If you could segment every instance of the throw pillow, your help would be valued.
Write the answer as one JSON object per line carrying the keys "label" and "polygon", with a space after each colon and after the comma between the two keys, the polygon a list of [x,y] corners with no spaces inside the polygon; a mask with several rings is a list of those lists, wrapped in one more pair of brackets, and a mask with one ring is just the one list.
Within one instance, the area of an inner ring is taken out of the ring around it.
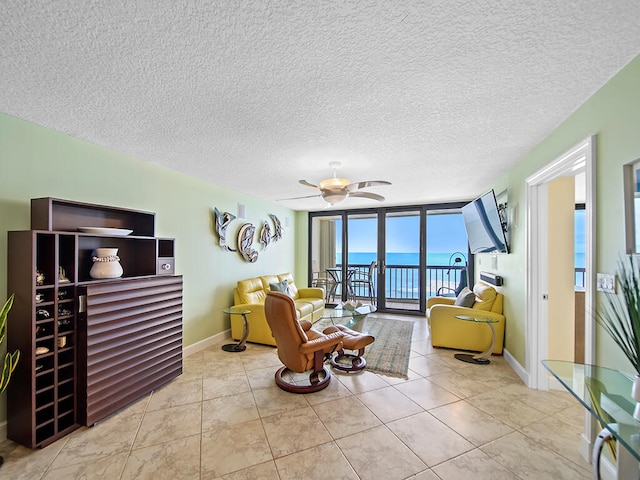
{"label": "throw pillow", "polygon": [[269,284],[271,292],[272,291],[274,291],[287,294],[288,296],[292,297],[292,295],[288,285],[288,281],[286,279],[282,281],[277,283],[271,283]]}
{"label": "throw pillow", "polygon": [[475,295],[469,288],[465,287],[456,298],[454,305],[464,307],[470,308],[474,306],[475,300]]}

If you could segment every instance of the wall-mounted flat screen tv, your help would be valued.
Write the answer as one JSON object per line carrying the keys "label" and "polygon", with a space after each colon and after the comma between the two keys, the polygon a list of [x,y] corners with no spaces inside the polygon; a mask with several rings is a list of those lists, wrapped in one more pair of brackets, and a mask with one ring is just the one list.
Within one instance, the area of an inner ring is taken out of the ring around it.
{"label": "wall-mounted flat screen tv", "polygon": [[505,232],[503,229],[499,214],[495,195],[493,189],[463,207],[461,207],[469,244],[471,254],[488,253],[508,253],[508,247]]}

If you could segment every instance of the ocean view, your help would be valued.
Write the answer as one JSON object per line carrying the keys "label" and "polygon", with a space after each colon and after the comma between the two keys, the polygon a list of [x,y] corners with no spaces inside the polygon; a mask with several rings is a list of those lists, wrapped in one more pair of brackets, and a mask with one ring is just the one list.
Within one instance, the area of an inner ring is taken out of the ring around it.
{"label": "ocean view", "polygon": [[[391,252],[387,254],[387,265],[419,265],[419,253],[395,252]],[[377,258],[376,252],[351,252],[348,257],[348,263],[352,265],[367,265]],[[427,253],[427,266],[449,266],[449,261],[453,252],[440,252],[436,253]],[[585,264],[585,256],[584,252],[576,252],[574,256],[575,260],[575,266],[578,268],[584,268]],[[342,258],[341,254],[336,254],[336,264],[342,263]],[[465,254],[465,262],[467,259],[466,252]]]}
{"label": "ocean view", "polygon": [[[387,298],[419,299],[418,276],[419,253],[397,252],[389,252],[386,259],[387,271],[385,294]],[[427,296],[436,295],[437,289],[443,287],[455,288],[458,283],[459,275],[455,273],[448,273],[446,269],[428,269],[427,276],[428,287]],[[437,252],[427,254],[427,267],[446,267],[453,263],[452,256],[454,252]],[[348,257],[348,265],[364,266],[368,265],[378,257],[374,252],[351,252]],[[575,268],[583,268],[585,264],[584,253],[576,251],[575,258]],[[341,256],[339,253],[336,257],[336,264],[341,264]],[[413,266],[417,268],[400,268]],[[466,254],[463,260],[467,261]]]}
{"label": "ocean view", "polygon": [[[391,252],[387,254],[386,265],[419,265],[419,253],[397,252]],[[375,252],[353,252],[348,254],[348,263],[351,265],[368,265],[378,257]],[[448,266],[450,258],[453,252],[449,253],[428,253],[427,258],[427,266]],[[337,264],[340,264],[342,259],[340,254],[336,254]]]}

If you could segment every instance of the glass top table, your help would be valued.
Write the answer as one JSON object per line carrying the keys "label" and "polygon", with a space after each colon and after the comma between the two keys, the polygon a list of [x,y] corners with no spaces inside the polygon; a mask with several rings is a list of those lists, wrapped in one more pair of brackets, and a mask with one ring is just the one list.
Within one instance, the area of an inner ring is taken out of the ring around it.
{"label": "glass top table", "polygon": [[[616,370],[598,366],[575,363],[570,361],[548,360],[543,360],[542,365],[582,404],[617,441],[618,478],[639,478],[638,461],[640,461],[640,423],[633,417],[635,402],[631,396],[633,380],[630,376]],[[621,444],[624,448],[620,449]]]}
{"label": "glass top table", "polygon": [[490,328],[492,336],[491,345],[484,351],[476,355],[460,353],[454,354],[454,357],[459,360],[469,363],[476,364],[485,365],[490,363],[489,357],[491,356],[496,342],[495,330],[491,324],[498,323],[498,320],[490,318],[484,318],[481,316],[477,316],[456,315],[455,318],[465,321],[485,324]]}
{"label": "glass top table", "polygon": [[232,306],[228,308],[223,309],[223,313],[231,315],[241,315],[243,322],[243,334],[241,340],[236,344],[226,344],[221,347],[223,351],[224,350],[228,352],[243,352],[246,348],[246,341],[248,337],[249,331],[249,324],[247,319],[247,315],[251,313],[251,310],[241,307]]}
{"label": "glass top table", "polygon": [[326,309],[321,318],[324,319],[331,319],[332,324],[337,320],[341,324],[351,329],[358,330],[358,325],[365,319],[367,315],[376,311],[376,307],[373,305],[362,305],[354,309],[347,309],[340,306],[333,309]]}

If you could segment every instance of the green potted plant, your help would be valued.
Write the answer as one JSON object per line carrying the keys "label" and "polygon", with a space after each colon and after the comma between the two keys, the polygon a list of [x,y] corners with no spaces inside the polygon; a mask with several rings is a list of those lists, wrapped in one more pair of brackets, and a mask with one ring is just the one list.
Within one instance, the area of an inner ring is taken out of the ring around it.
{"label": "green potted plant", "polygon": [[620,260],[618,273],[618,283],[622,294],[610,293],[605,293],[606,300],[602,306],[597,312],[596,317],[597,321],[611,337],[627,358],[635,370],[636,374],[631,393],[636,402],[636,407],[634,413],[634,418],[640,421],[640,266],[631,254],[626,261]]}
{"label": "green potted plant", "polygon": [[[20,357],[20,353],[17,349],[14,353],[7,352],[5,356],[0,379],[0,394],[2,394],[6,389],[12,374],[16,367]],[[6,322],[9,311],[13,305],[14,295],[12,294],[6,301],[0,312],[0,345],[3,342],[6,334]],[[0,455],[0,467],[3,463],[3,459]]]}

